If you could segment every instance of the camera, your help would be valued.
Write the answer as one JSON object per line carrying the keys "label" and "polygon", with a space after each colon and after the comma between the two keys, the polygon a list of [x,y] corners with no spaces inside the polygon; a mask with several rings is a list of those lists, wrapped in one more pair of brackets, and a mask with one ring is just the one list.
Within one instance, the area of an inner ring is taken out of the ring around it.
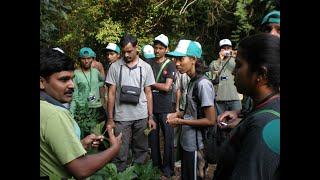
{"label": "camera", "polygon": [[232,56],[232,51],[225,51],[225,56]]}
{"label": "camera", "polygon": [[88,100],[89,102],[93,102],[96,98],[94,95],[90,95],[88,98]]}
{"label": "camera", "polygon": [[228,80],[228,76],[221,76],[221,80]]}

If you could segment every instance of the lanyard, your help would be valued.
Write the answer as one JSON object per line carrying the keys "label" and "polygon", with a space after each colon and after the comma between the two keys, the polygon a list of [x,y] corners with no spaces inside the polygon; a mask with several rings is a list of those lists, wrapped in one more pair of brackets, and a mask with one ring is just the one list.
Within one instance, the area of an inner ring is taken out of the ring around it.
{"label": "lanyard", "polygon": [[90,84],[89,82],[82,68],[81,67],[82,72],[84,75],[87,81],[89,88],[89,92],[91,92],[91,85],[90,87],[92,76],[91,71],[91,67],[90,70]]}

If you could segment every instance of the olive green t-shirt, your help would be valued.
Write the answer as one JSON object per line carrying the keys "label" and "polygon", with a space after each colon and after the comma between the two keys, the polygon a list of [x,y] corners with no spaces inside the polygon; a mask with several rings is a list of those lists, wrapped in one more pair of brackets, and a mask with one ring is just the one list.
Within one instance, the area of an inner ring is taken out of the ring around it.
{"label": "olive green t-shirt", "polygon": [[70,111],[62,107],[57,106],[50,103],[46,101],[40,100],[40,176],[50,176],[51,174],[55,174],[60,177],[69,178],[72,176],[64,169],[63,165],[64,165],[81,156],[85,154],[86,152],[82,145],[80,141],[80,129],[76,122],[72,119]]}

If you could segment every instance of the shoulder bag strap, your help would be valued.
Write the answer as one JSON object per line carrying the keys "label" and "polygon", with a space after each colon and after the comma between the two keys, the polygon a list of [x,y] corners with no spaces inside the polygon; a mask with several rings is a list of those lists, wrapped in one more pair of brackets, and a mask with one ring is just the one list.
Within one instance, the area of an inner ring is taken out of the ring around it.
{"label": "shoulder bag strap", "polygon": [[[121,65],[120,68],[119,82],[119,86],[121,87],[122,75],[122,69],[123,65]],[[142,69],[140,65],[140,89],[142,86]]]}
{"label": "shoulder bag strap", "polygon": [[161,67],[158,73],[156,78],[156,82],[158,82],[161,72],[162,74],[163,69],[166,65],[166,64],[170,62],[169,58],[168,60],[167,58],[166,60],[162,66]]}
{"label": "shoulder bag strap", "polygon": [[229,62],[229,61],[231,58],[231,56],[230,56],[227,61],[223,66],[222,68],[218,73],[217,77],[218,79],[221,73],[225,67]]}
{"label": "shoulder bag strap", "polygon": [[142,69],[140,65],[140,89],[142,86]]}
{"label": "shoulder bag strap", "polygon": [[123,65],[121,65],[120,68],[119,82],[119,84],[120,88],[121,87],[122,75],[122,69]]}

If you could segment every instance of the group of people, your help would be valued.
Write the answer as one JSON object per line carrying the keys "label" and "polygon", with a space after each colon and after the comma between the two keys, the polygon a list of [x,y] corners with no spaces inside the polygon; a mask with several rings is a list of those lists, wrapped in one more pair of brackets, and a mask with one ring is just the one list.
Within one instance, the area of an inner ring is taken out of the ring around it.
{"label": "group of people", "polygon": [[[213,179],[279,179],[280,169],[279,125],[280,121],[280,37],[280,23],[280,12],[276,11],[266,15],[262,22],[262,31],[267,33],[259,33],[246,37],[239,42],[238,51],[233,51],[231,42],[228,38],[220,41],[219,59],[207,66],[202,59],[202,48],[200,43],[192,40],[180,39],[174,51],[168,52],[169,39],[164,33],[154,38],[153,45],[146,45],[142,48],[143,58],[138,55],[139,48],[137,38],[129,33],[121,37],[119,44],[110,43],[101,51],[107,55],[109,63],[103,75],[93,64],[96,54],[88,47],[82,48],[79,53],[80,68],[75,70],[73,61],[63,52],[56,49],[45,49],[40,52],[40,178],[54,174],[64,178],[73,177],[83,179],[90,176],[110,162],[114,163],[120,173],[127,168],[129,149],[132,149],[132,163],[144,164],[150,146],[152,164],[161,170],[163,179],[173,176],[175,158],[174,147],[180,145],[179,152],[181,160],[181,179],[205,179],[207,170],[205,155],[202,151],[204,146],[202,134],[198,132],[198,128],[212,126],[217,123],[220,129],[229,129],[227,136],[220,148],[217,166]],[[78,106],[85,106],[96,109],[101,115],[97,123],[104,121],[110,142],[110,147],[94,154],[87,155],[87,148],[98,148],[105,136],[85,133],[82,140],[79,127],[73,117]],[[245,94],[252,103],[244,115],[238,93]],[[162,131],[164,142],[163,156],[160,153],[160,130]],[[215,109],[215,100],[224,112],[217,117]],[[199,105],[195,99],[193,91],[197,91]],[[208,78],[202,78],[208,71],[212,76]],[[220,79],[218,84],[212,84],[214,78]],[[144,134],[146,129],[151,129],[149,135]],[[70,110],[64,104],[71,103]]]}

